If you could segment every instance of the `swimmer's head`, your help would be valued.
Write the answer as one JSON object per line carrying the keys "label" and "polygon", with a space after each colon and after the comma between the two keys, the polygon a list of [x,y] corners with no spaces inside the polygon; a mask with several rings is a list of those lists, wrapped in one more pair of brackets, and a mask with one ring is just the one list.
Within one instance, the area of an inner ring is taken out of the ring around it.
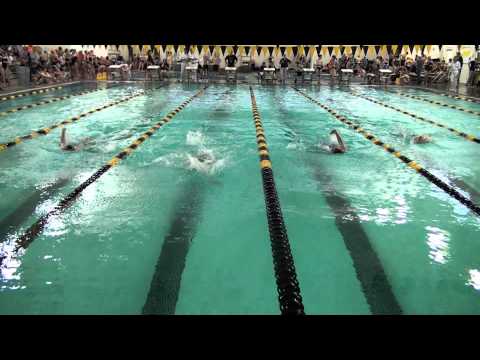
{"label": "swimmer's head", "polygon": [[213,156],[209,153],[205,152],[202,152],[197,155],[197,159],[201,162],[206,164],[210,164],[214,162],[215,160]]}
{"label": "swimmer's head", "polygon": [[414,137],[413,142],[417,144],[423,144],[428,143],[432,141],[431,137],[427,135],[419,135]]}

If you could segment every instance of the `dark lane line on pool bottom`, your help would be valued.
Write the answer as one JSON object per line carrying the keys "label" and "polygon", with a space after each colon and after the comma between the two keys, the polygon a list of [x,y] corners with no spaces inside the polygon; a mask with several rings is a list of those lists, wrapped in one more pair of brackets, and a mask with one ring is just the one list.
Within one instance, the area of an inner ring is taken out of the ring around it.
{"label": "dark lane line on pool bottom", "polygon": [[178,299],[182,277],[186,262],[186,258],[192,242],[196,234],[197,225],[200,223],[205,195],[205,185],[201,183],[199,179],[192,175],[180,191],[180,196],[176,201],[170,226],[163,240],[161,251],[156,264],[149,291],[144,305],[142,310],[142,314],[147,315],[174,315]]}
{"label": "dark lane line on pool bottom", "polygon": [[[314,179],[323,189],[322,193],[324,196],[328,205],[335,216],[335,224],[341,235],[352,260],[356,275],[361,287],[366,300],[373,315],[399,315],[403,314],[401,307],[394,293],[381,261],[372,244],[361,223],[358,215],[346,197],[340,194],[336,189],[331,176],[327,170],[314,161],[304,159],[304,163],[311,169]],[[279,117],[281,123],[297,134],[301,134],[286,121]],[[280,109],[281,114],[286,113],[286,109]],[[281,100],[276,103],[281,104]]]}
{"label": "dark lane line on pool bottom", "polygon": [[164,85],[162,84],[154,88],[144,91],[142,90],[138,92],[128,96],[116,101],[108,103],[102,106],[98,107],[86,112],[81,113],[81,114],[67,119],[59,123],[34,131],[27,135],[22,136],[18,136],[14,139],[8,142],[4,143],[0,143],[0,152],[4,151],[25,141],[30,140],[36,138],[40,135],[47,135],[53,130],[76,122],[80,120],[80,119],[96,112],[98,112],[111,107],[130,100],[139,96],[146,95],[148,94],[147,91],[153,91],[160,88]]}
{"label": "dark lane line on pool bottom", "polygon": [[423,117],[396,107],[390,105],[372,98],[363,95],[356,92],[352,90],[345,91],[350,94],[384,107],[396,111],[420,121],[432,124],[440,128],[443,128],[467,140],[480,144],[480,139],[475,136],[453,128],[447,126],[443,124]]}
{"label": "dark lane line on pool bottom", "polygon": [[479,116],[480,116],[480,112],[467,109],[457,106],[444,103],[437,101],[426,99],[418,96],[412,95],[406,93],[395,91],[390,90],[386,90],[386,92],[397,95],[418,100],[437,105],[444,107],[450,108],[465,112]]}
{"label": "dark lane line on pool bottom", "polygon": [[[31,226],[27,229],[25,233],[16,240],[15,245],[10,256],[18,255],[19,251],[27,248],[42,231],[48,223],[49,219],[60,214],[72,205],[72,204],[88,186],[100,178],[105,173],[119,163],[142,144],[146,140],[150,137],[159,129],[164,125],[172,120],[172,118],[197,97],[204,93],[206,86],[195,94],[188,98],[177,107],[162,118],[162,120],[153,125],[150,129],[143,134],[129,146],[115,156],[69,194],[49,212],[42,216]],[[8,256],[5,254],[0,254],[0,267]]]}
{"label": "dark lane line on pool bottom", "polygon": [[31,216],[32,216],[39,204],[52,197],[55,192],[65,186],[70,180],[70,178],[63,177],[58,179],[41,189],[36,189],[18,206],[6,217],[0,221],[0,243],[6,241],[6,236],[12,233]]}
{"label": "dark lane line on pool bottom", "polygon": [[257,106],[253,88],[250,86],[251,103],[254,122],[256,130],[257,150],[258,148],[261,170],[263,187],[270,238],[278,296],[281,313],[284,315],[305,315],[304,307],[292,253],[283,217],[280,203],[277,192],[267,144],[261,119]]}
{"label": "dark lane line on pool bottom", "polygon": [[359,125],[352,122],[342,115],[311,97],[307,94],[293,87],[294,90],[304,97],[321,107],[333,116],[339,121],[343,123],[361,135],[375,145],[382,147],[386,151],[396,157],[408,166],[424,177],[430,182],[445,192],[446,194],[455,199],[475,213],[476,215],[480,216],[480,206],[477,205],[437,177],[432,174],[415,161],[403,155],[392,147],[374,136],[374,135],[367,132]]}
{"label": "dark lane line on pool bottom", "polygon": [[[52,103],[88,94],[105,90],[111,89],[113,87],[108,87],[104,88],[97,88],[92,90],[88,90],[77,93],[72,94],[54,98],[51,99],[25,105],[10,109],[0,112],[0,117],[5,116],[9,114],[25,110]],[[115,87],[117,86],[112,86]]]}
{"label": "dark lane line on pool bottom", "polygon": [[[175,203],[175,207],[169,229],[164,237],[162,247],[155,268],[147,298],[142,309],[142,314],[147,315],[171,315],[175,314],[176,306],[178,300],[183,272],[185,268],[186,260],[191,244],[196,234],[197,225],[200,223],[207,185],[202,179],[193,174],[189,176],[187,183],[179,191],[181,194]],[[223,95],[224,98],[232,90],[228,90]],[[216,109],[210,112],[215,113]],[[225,116],[229,114],[224,113]]]}

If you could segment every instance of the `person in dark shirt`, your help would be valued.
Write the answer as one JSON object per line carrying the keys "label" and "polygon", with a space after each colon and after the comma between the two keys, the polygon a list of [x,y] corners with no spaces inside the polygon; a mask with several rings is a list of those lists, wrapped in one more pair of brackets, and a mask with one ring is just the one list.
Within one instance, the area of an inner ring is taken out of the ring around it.
{"label": "person in dark shirt", "polygon": [[282,83],[286,83],[288,72],[288,67],[290,62],[291,62],[284,54],[280,60],[281,74]]}
{"label": "person in dark shirt", "polygon": [[463,57],[462,57],[460,52],[457,52],[456,56],[455,57],[453,62],[455,63],[458,60],[460,63],[460,68],[459,73],[457,77],[457,88],[459,84],[460,75],[462,70],[463,64]]}
{"label": "person in dark shirt", "polygon": [[473,57],[472,59],[469,63],[469,77],[467,82],[467,86],[468,85],[474,86],[475,78],[476,72],[475,74],[476,66],[477,64],[475,59]]}
{"label": "person in dark shirt", "polygon": [[235,67],[235,65],[238,59],[237,58],[235,54],[232,53],[225,57],[226,64],[227,62],[227,67]]}

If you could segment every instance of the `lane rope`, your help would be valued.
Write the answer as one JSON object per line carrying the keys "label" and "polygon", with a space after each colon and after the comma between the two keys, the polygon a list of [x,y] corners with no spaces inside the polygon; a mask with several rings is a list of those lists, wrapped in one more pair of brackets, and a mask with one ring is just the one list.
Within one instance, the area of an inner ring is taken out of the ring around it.
{"label": "lane rope", "polygon": [[433,104],[438,105],[445,107],[454,109],[472,114],[480,116],[480,112],[467,109],[454,105],[452,105],[433,100],[426,99],[418,96],[405,93],[396,91],[388,91],[391,93],[405,97],[414,99],[419,100]]}
{"label": "lane rope", "polygon": [[0,117],[9,115],[9,114],[21,111],[48,104],[68,99],[74,97],[80,96],[96,92],[103,91],[109,89],[111,89],[111,87],[109,88],[105,88],[90,90],[83,91],[81,92],[63,96],[54,98],[47,100],[42,101],[35,103],[25,105],[10,109],[0,112]]}
{"label": "lane rope", "polygon": [[367,132],[359,125],[352,122],[342,115],[296,88],[293,87],[294,90],[328,112],[338,120],[362,135],[372,143],[380,147],[400,160],[413,169],[450,196],[454,198],[464,205],[476,214],[480,216],[480,207],[451,187],[434,175],[432,174],[415,161],[410,159],[402,154],[391,146],[386,144],[372,134]]}
{"label": "lane rope", "polygon": [[[21,249],[26,249],[43,230],[51,217],[58,215],[67,209],[81,194],[88,186],[100,178],[106,172],[118,164],[135,150],[146,140],[152,136],[156,131],[166,124],[198,96],[202,95],[206,87],[204,87],[194,95],[188,98],[173,110],[171,111],[158,122],[140,136],[130,145],[124,149],[105,164],[86,180],[65,197],[50,211],[41,217],[21,236],[16,240],[13,252],[14,255]],[[0,257],[0,265],[3,261],[5,256]]]}
{"label": "lane rope", "polygon": [[448,93],[438,92],[431,89],[423,89],[423,88],[420,90],[426,90],[437,95],[439,95],[451,98],[453,99],[462,100],[473,103],[479,103],[480,105],[480,100],[464,96],[458,95],[453,95]]}
{"label": "lane rope", "polygon": [[270,157],[264,131],[253,90],[250,85],[251,100],[253,117],[256,130],[256,137],[261,169],[267,216],[273,259],[280,309],[282,314],[304,315],[304,308],[299,284],[296,273],[294,262],[282,213],[280,203],[276,189]]}
{"label": "lane rope", "polygon": [[6,96],[0,98],[0,101],[4,101],[11,100],[17,98],[44,93],[61,89],[63,89],[63,86],[56,86],[58,87],[53,87],[44,89],[34,90],[29,92],[12,95]]}
{"label": "lane rope", "polygon": [[53,125],[49,127],[45,127],[41,129],[33,131],[29,134],[23,136],[19,136],[12,140],[5,143],[0,143],[0,152],[4,151],[12,147],[28,140],[36,138],[40,135],[47,135],[53,130],[57,128],[62,128],[63,126],[71,124],[78,121],[82,118],[93,113],[98,112],[105,109],[119,104],[130,100],[146,93],[142,90],[138,92],[138,93],[104,105],[82,113],[79,115],[68,118],[59,123]]}
{"label": "lane rope", "polygon": [[436,126],[447,130],[469,141],[475,142],[480,144],[480,139],[475,136],[453,128],[447,126],[443,124],[423,117],[407,111],[401,109],[366,96],[358,93],[350,89],[350,94],[361,98],[379,105],[389,109],[391,109],[414,118],[414,119],[429,123]]}

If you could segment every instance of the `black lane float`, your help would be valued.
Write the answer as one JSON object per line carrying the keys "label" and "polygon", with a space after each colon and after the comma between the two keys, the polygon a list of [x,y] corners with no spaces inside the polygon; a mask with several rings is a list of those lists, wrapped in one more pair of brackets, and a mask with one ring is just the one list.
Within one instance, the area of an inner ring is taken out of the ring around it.
{"label": "black lane float", "polygon": [[5,116],[9,115],[8,114],[17,112],[40,106],[68,99],[70,98],[79,96],[109,89],[110,88],[105,88],[103,89],[99,89],[89,90],[69,95],[59,97],[46,100],[31,104],[20,106],[19,107],[10,109],[2,112],[0,112],[0,117]]}
{"label": "black lane float", "polygon": [[67,119],[61,122],[48,127],[33,131],[32,133],[23,136],[19,136],[12,140],[8,142],[4,143],[0,143],[0,152],[19,144],[27,140],[30,140],[36,138],[40,135],[46,135],[56,128],[60,128],[64,126],[78,121],[82,118],[93,113],[98,112],[105,109],[119,104],[130,100],[141,95],[146,94],[142,91],[141,91],[133,95],[128,96],[124,98],[104,105],[100,107],[95,108],[89,111],[81,113],[81,114]]}
{"label": "black lane float", "polygon": [[[447,97],[458,100],[463,100],[469,102],[476,103],[480,103],[480,100],[474,99],[469,97],[457,95],[448,94],[448,93],[437,92],[430,89],[427,89],[438,95],[444,96]],[[424,90],[423,88],[422,90]]]}
{"label": "black lane float", "polygon": [[390,153],[423,176],[429,181],[445,192],[450,196],[454,198],[471,210],[476,214],[480,216],[480,207],[451,187],[434,175],[429,172],[416,162],[403,155],[392,147],[386,144],[372,134],[365,131],[361,126],[354,123],[349,120],[335,111],[294,87],[293,89],[334,116],[338,120],[362,135],[368,140],[374,144],[381,147],[386,151]]}
{"label": "black lane float", "polygon": [[480,144],[480,139],[472,135],[447,126],[443,124],[437,122],[423,117],[415,114],[390,105],[379,101],[369,97],[365,96],[354,91],[350,91],[351,94],[358,97],[374,103],[389,109],[391,109],[406,115],[408,115],[413,118],[436,126],[447,130],[467,140]]}
{"label": "black lane float", "polygon": [[1,96],[0,101],[14,100],[13,99],[27,96],[39,94],[52,91],[63,89],[63,86],[55,86],[57,87],[52,87],[48,88],[35,90],[28,92],[17,94],[2,97]]}
{"label": "black lane float", "polygon": [[457,106],[444,103],[437,101],[426,99],[418,96],[405,93],[396,91],[390,91],[390,94],[391,93],[405,97],[414,99],[419,100],[433,104],[438,105],[445,107],[454,109],[472,114],[480,116],[480,112],[467,109]]}
{"label": "black lane float", "polygon": [[299,283],[297,277],[293,258],[282,213],[279,199],[277,193],[267,144],[259,112],[256,103],[255,95],[251,86],[250,87],[251,98],[253,117],[256,130],[257,145],[259,154],[266,208],[271,244],[276,281],[281,314],[305,315]]}
{"label": "black lane float", "polygon": [[[81,194],[88,186],[97,180],[105,173],[112,168],[117,165],[125,158],[142,144],[146,140],[150,137],[160,128],[165,124],[171,121],[173,117],[192,101],[203,93],[206,87],[190,97],[169,113],[131,144],[115,156],[85,181],[77,187],[61,201],[50,211],[41,217],[32,225],[27,229],[25,233],[16,240],[13,252],[16,255],[20,249],[26,249],[43,230],[51,217],[58,215],[67,209]],[[0,260],[0,266],[5,258],[4,255]]]}

